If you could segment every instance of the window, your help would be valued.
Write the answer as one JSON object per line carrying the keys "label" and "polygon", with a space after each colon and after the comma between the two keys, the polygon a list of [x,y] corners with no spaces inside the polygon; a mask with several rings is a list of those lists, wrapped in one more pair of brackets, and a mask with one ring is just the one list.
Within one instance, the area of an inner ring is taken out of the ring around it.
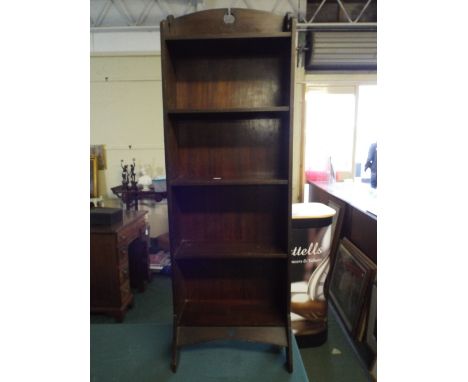
{"label": "window", "polygon": [[368,178],[370,175],[370,171],[364,172],[364,166],[366,162],[370,145],[377,141],[377,97],[377,87],[374,85],[362,85],[358,87],[357,122],[356,146],[354,158],[356,171],[355,173],[355,177],[364,177]]}
{"label": "window", "polygon": [[370,171],[364,172],[364,168],[370,144],[376,141],[376,120],[375,116],[376,104],[376,85],[356,85],[352,86],[308,86],[306,90],[305,103],[305,120],[306,124],[305,155],[304,162],[307,180],[327,180],[330,173],[334,175],[337,181],[359,177],[370,178]]}

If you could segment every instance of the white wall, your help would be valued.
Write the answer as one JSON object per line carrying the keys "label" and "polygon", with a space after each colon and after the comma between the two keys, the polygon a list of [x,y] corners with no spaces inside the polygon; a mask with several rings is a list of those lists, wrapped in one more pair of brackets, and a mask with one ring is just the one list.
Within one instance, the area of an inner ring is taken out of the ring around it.
{"label": "white wall", "polygon": [[324,86],[350,86],[366,84],[377,84],[377,74],[374,70],[373,72],[357,72],[353,73],[337,72],[331,72],[329,73],[325,72],[305,73],[305,81],[307,85]]}
{"label": "white wall", "polygon": [[[135,55],[110,54],[104,55],[91,55],[91,95],[91,119],[90,140],[91,144],[102,144],[106,145],[107,163],[107,170],[99,172],[99,195],[110,198],[114,197],[110,188],[121,184],[121,159],[129,164],[135,158],[138,170],[144,166],[150,176],[156,176],[165,175],[162,99],[161,64],[160,56],[155,54]],[[155,204],[155,208],[149,208],[150,212],[151,236],[156,236],[161,233],[167,232],[167,206],[163,204]]]}
{"label": "white wall", "polygon": [[124,54],[133,53],[133,54],[145,52],[150,54],[159,53],[160,51],[160,34],[158,30],[140,31],[131,31],[119,30],[119,28],[114,28],[113,30],[95,31],[91,32],[90,37],[90,48],[91,54],[98,53],[110,53],[108,52]]}

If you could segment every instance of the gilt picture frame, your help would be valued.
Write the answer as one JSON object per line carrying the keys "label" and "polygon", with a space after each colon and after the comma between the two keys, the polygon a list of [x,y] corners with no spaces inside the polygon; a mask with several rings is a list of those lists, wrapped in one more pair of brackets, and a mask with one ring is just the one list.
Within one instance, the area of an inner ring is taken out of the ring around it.
{"label": "gilt picture frame", "polygon": [[90,155],[96,157],[98,170],[106,170],[107,168],[106,150],[106,146],[104,145],[91,145],[90,148]]}
{"label": "gilt picture frame", "polygon": [[334,265],[330,280],[329,296],[332,303],[346,328],[353,338],[355,337],[363,312],[363,310],[369,297],[371,285],[375,278],[376,266],[350,241],[344,237],[340,242],[335,258]]}
{"label": "gilt picture frame", "polygon": [[375,281],[372,285],[371,295],[370,299],[369,318],[366,331],[366,343],[375,355],[377,352],[377,284]]}
{"label": "gilt picture frame", "polygon": [[98,168],[97,157],[91,154],[90,159],[90,198],[97,198],[98,196]]}

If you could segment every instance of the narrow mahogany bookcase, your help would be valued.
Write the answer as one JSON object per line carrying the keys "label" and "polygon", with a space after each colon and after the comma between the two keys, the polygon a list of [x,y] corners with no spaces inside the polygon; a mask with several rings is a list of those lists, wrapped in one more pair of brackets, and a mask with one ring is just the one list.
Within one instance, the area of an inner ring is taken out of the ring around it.
{"label": "narrow mahogany bookcase", "polygon": [[176,370],[180,347],[206,341],[230,339],[269,343],[285,348],[287,370],[292,371],[292,351],[291,347],[289,254],[291,203],[291,174],[293,87],[296,41],[296,20],[288,16],[284,17],[261,11],[241,9],[216,9],[191,14],[177,18],[170,16],[161,23],[165,151],[168,192],[170,243],[173,278],[174,319],[172,369]]}

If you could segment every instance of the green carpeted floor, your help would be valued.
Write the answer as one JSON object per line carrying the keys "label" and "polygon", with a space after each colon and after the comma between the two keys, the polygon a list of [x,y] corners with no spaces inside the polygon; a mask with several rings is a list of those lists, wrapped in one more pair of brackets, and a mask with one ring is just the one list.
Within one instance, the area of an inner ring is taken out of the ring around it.
{"label": "green carpeted floor", "polygon": [[[366,371],[355,354],[332,312],[329,313],[329,324],[328,341],[320,347],[298,349],[294,346],[294,361],[295,371],[291,376],[283,366],[284,354],[274,347],[267,345],[231,342],[227,345],[223,341],[192,347],[183,348],[180,354],[180,363],[177,373],[173,374],[169,369],[172,326],[172,294],[170,277],[156,274],[144,293],[135,293],[134,307],[128,311],[122,324],[115,323],[113,318],[102,315],[91,315],[91,381],[198,381],[292,381],[331,382],[366,382],[370,380]],[[226,374],[226,370],[231,370],[230,375]],[[299,356],[305,368],[305,374]],[[190,363],[190,368],[183,367]]]}
{"label": "green carpeted floor", "polygon": [[167,381],[182,382],[186,381],[215,382],[219,381],[260,382],[281,382],[285,381],[296,382],[307,381],[306,373],[301,361],[297,346],[293,347],[294,367],[294,373],[289,374],[284,365],[285,360],[284,351],[274,346],[241,342],[215,342],[183,348],[180,353],[179,364],[176,374],[170,370],[172,325],[148,324],[130,324],[122,325],[102,324],[91,326],[91,381],[95,382],[108,381],[133,381],[137,382],[154,381]]}

